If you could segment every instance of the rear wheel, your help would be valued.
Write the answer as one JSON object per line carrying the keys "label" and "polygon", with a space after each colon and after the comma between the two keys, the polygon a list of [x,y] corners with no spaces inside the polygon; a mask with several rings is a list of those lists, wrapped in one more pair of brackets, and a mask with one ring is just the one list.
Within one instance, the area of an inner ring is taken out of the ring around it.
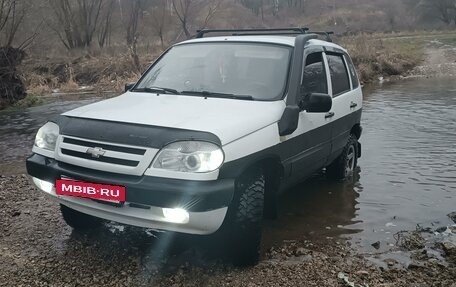
{"label": "rear wheel", "polygon": [[331,179],[338,180],[344,180],[352,176],[357,165],[358,155],[358,143],[357,138],[353,135],[351,135],[346,145],[343,150],[342,154],[335,160],[326,168],[326,172],[327,176]]}
{"label": "rear wheel", "polygon": [[258,262],[260,254],[260,249],[262,230],[262,225],[264,204],[265,184],[265,175],[259,170],[248,173],[240,178],[237,185],[236,195],[230,208],[226,231],[228,231],[227,237],[229,246],[230,255],[233,259],[233,263],[237,266],[250,266],[254,265]]}
{"label": "rear wheel", "polygon": [[62,216],[66,223],[71,227],[77,230],[87,230],[95,228],[101,225],[102,220],[96,217],[86,214],[80,212],[61,204],[60,207]]}

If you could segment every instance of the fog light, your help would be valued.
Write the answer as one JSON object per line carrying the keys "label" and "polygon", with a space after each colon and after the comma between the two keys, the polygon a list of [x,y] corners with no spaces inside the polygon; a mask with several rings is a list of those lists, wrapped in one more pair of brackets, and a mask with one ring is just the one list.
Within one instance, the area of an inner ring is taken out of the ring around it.
{"label": "fog light", "polygon": [[44,181],[37,178],[33,177],[33,181],[37,187],[43,191],[49,193],[53,191],[54,185],[50,182]]}
{"label": "fog light", "polygon": [[163,208],[163,214],[165,218],[168,222],[184,224],[189,222],[189,214],[186,210],[179,208],[170,209],[168,208]]}

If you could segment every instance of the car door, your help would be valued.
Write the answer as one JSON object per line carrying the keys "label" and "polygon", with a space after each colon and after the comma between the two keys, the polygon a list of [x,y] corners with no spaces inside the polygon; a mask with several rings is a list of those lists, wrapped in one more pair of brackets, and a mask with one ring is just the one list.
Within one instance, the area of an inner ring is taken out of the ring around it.
{"label": "car door", "polygon": [[[331,118],[326,117],[326,113],[309,113],[304,110],[300,112],[298,126],[294,133],[287,137],[287,142],[294,143],[290,147],[289,151],[294,153],[291,158],[291,181],[295,182],[307,177],[318,170],[326,166],[331,150],[331,128],[330,126]],[[303,97],[311,93],[323,93],[328,94],[330,86],[328,79],[326,65],[323,51],[309,53],[305,58],[301,81],[301,94]]]}
{"label": "car door", "polygon": [[330,94],[333,98],[333,108],[327,116],[331,116],[331,139],[332,145],[330,161],[334,159],[340,154],[347,143],[350,135],[351,130],[354,124],[354,119],[352,116],[354,110],[358,105],[356,98],[357,91],[354,90],[349,71],[347,62],[344,54],[335,52],[326,52],[325,55],[327,61],[330,77],[331,87]]}

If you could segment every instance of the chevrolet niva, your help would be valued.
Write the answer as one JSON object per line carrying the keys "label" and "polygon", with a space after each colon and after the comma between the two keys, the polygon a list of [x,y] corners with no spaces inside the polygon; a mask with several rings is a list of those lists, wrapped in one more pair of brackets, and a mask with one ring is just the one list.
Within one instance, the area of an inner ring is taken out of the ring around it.
{"label": "chevrolet niva", "polygon": [[[49,120],[37,133],[31,156],[27,160],[27,170],[36,186],[60,205],[63,218],[73,228],[82,230],[97,227],[103,219],[136,226],[197,235],[222,234],[216,238],[231,251],[235,263],[243,266],[258,262],[263,218],[274,217],[277,194],[324,168],[329,178],[343,180],[353,173],[362,151],[358,141],[361,135],[362,92],[355,68],[346,50],[332,42],[328,33],[312,32],[304,28],[280,29],[203,30],[193,39],[173,45],[155,61],[135,84],[126,85],[126,92],[122,95],[72,110]],[[205,37],[209,33],[229,35]]]}

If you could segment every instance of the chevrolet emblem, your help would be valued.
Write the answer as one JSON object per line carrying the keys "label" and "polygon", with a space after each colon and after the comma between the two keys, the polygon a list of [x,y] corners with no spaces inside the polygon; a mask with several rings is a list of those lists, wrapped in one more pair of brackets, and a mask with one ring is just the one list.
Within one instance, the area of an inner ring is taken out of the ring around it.
{"label": "chevrolet emblem", "polygon": [[99,158],[105,154],[107,152],[103,149],[98,147],[92,147],[87,149],[86,154],[90,154],[93,158]]}

